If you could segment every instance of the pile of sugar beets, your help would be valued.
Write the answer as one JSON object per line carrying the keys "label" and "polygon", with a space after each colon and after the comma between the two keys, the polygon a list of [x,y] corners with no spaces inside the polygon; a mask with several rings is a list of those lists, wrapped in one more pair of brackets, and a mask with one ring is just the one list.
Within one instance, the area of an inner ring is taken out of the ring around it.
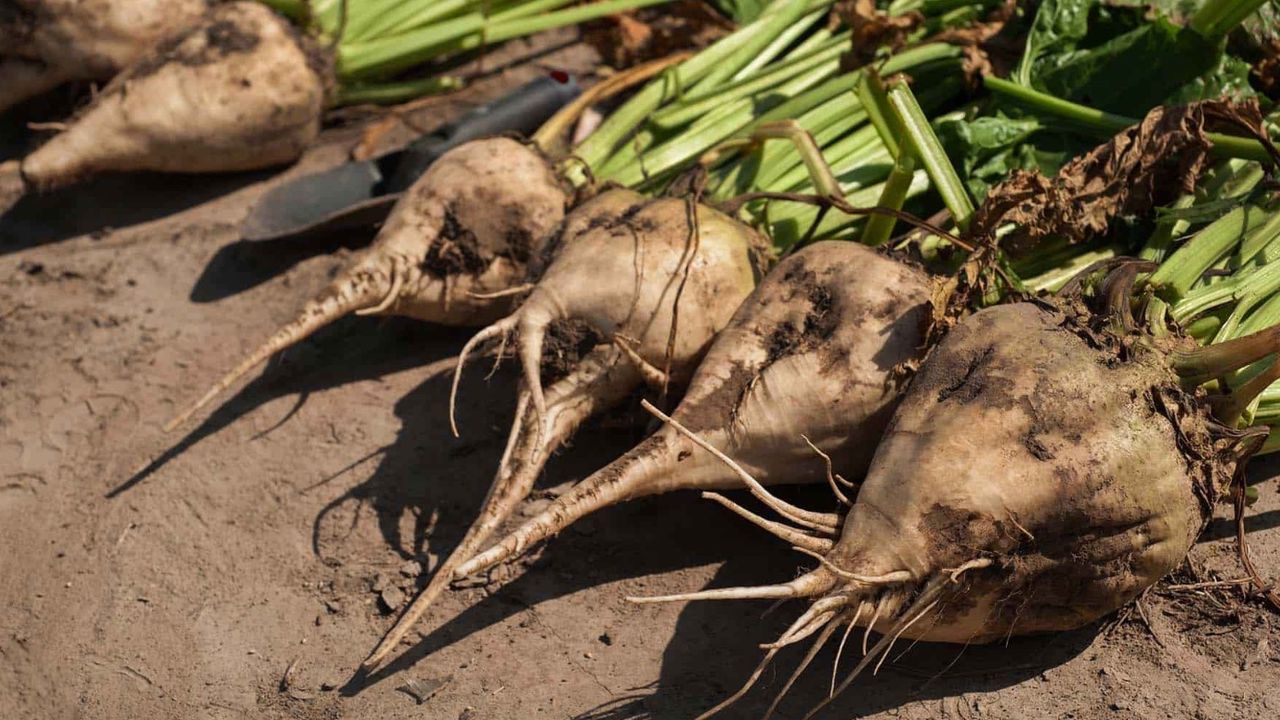
{"label": "pile of sugar beets", "polygon": [[[830,0],[781,0],[642,88],[576,148],[562,147],[559,117],[529,142],[498,137],[466,143],[441,157],[403,197],[373,243],[332,285],[172,423],[175,427],[265,359],[346,314],[387,314],[482,328],[461,351],[457,371],[480,348],[514,355],[522,370],[515,419],[491,489],[475,524],[363,665],[379,667],[449,583],[513,560],[591,512],[632,498],[693,488],[814,559],[813,570],[775,586],[715,589],[636,602],[807,598],[811,604],[768,650],[744,688],[710,713],[743,695],[782,648],[816,637],[779,699],[834,633],[860,627],[881,636],[836,688],[842,690],[902,638],[965,644],[1080,627],[1117,610],[1181,564],[1219,501],[1247,505],[1243,466],[1252,455],[1280,448],[1267,433],[1280,414],[1280,223],[1271,99],[1259,93],[1248,38],[1272,21],[1257,2],[1206,2],[1188,18],[1172,19],[1088,1],[1044,0],[1034,10],[1003,2],[846,2],[833,23]],[[496,542],[490,541],[528,495],[546,461],[584,422],[639,392],[672,407],[668,413],[645,401],[661,429]],[[770,485],[828,483],[833,507],[808,510],[780,500]],[[771,518],[716,492],[745,488]],[[1133,52],[1146,53],[1143,77],[1132,77]]]}

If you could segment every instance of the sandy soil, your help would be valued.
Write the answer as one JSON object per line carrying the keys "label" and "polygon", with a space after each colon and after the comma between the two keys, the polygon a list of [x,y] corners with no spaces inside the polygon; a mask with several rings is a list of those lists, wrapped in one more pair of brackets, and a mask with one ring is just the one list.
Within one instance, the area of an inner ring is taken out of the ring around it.
{"label": "sandy soil", "polygon": [[[789,578],[805,560],[692,494],[636,502],[582,523],[498,581],[448,595],[394,665],[370,678],[353,679],[353,669],[393,619],[389,607],[427,578],[421,572],[457,542],[485,492],[511,412],[512,376],[473,373],[463,385],[462,440],[451,438],[445,419],[446,380],[438,372],[467,334],[410,322],[352,319],[339,323],[277,361],[186,436],[162,434],[160,424],[327,282],[362,236],[251,247],[237,242],[236,225],[252,201],[280,178],[340,161],[354,133],[340,130],[291,171],[218,178],[119,177],[25,202],[0,222],[0,630],[0,718],[595,718],[690,718],[736,687],[759,659],[756,643],[771,640],[801,609],[793,603],[762,617],[765,603],[634,607],[623,596]],[[1274,717],[1280,710],[1280,617],[1223,595],[1172,590],[1165,584],[1125,616],[1077,632],[981,648],[916,645],[849,691],[824,717],[971,718],[1187,718]],[[597,423],[550,466],[538,504],[633,444],[642,431],[624,416]],[[1280,489],[1274,464],[1258,463],[1261,499],[1253,509],[1251,540],[1259,566],[1280,573]],[[1238,577],[1227,523],[1216,523],[1193,555],[1200,577]],[[834,655],[828,648],[783,706],[783,717],[798,717],[825,692]],[[758,717],[801,652],[793,651],[729,717]],[[479,85],[468,102],[527,78],[528,68]],[[421,705],[401,685],[441,688]],[[815,491],[798,494],[798,503],[827,502]]]}

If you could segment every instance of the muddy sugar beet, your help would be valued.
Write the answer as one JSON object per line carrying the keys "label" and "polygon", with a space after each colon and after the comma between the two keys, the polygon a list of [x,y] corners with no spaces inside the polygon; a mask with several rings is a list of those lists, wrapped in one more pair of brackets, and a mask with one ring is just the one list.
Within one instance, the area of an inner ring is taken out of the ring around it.
{"label": "muddy sugar beet", "polygon": [[472,528],[401,619],[365,662],[367,668],[379,664],[449,583],[456,568],[472,556],[528,495],[548,458],[591,416],[618,404],[646,382],[658,390],[686,383],[716,336],[755,287],[762,261],[763,239],[748,227],[713,209],[682,198],[647,199],[631,190],[610,189],[574,209],[532,269],[538,280],[515,312],[483,330],[463,349],[462,358],[483,343],[511,343],[524,371],[513,426],[485,505]]}
{"label": "muddy sugar beet", "polygon": [[16,104],[73,80],[108,80],[138,59],[153,43],[198,21],[206,9],[206,0],[8,0],[0,6],[0,114]]}
{"label": "muddy sugar beet", "polygon": [[506,137],[468,142],[442,155],[397,202],[373,243],[318,296],[307,303],[292,322],[281,328],[165,427],[175,428],[258,365],[342,317],[355,313],[402,316],[452,326],[481,326],[509,313],[514,299],[503,292],[525,279],[529,257],[538,252],[563,219],[569,196],[541,151]]}
{"label": "muddy sugar beet", "polygon": [[[70,79],[70,66],[106,66],[116,78],[56,135],[24,160],[0,163],[0,213],[27,193],[62,186],[97,174],[121,171],[208,173],[260,169],[293,162],[318,135],[324,109],[337,105],[405,100],[451,86],[451,78],[417,78],[406,82],[397,74],[441,55],[511,39],[626,9],[630,3],[653,4],[655,0],[590,3],[583,7],[546,12],[545,3],[522,0],[524,14],[538,14],[536,22],[497,21],[479,28],[457,3],[425,27],[383,22],[381,3],[283,3],[275,4],[299,16],[297,27],[263,3],[245,0],[207,3],[202,0],[6,0],[0,6],[0,104],[42,90],[54,77]],[[678,55],[631,68],[597,85],[619,91],[682,58]],[[433,3],[422,0],[418,14],[436,15]],[[357,40],[357,25],[370,32],[370,23],[384,26]],[[136,29],[136,43],[123,39]]]}
{"label": "muddy sugar beet", "polygon": [[[822,482],[826,468],[812,448],[817,447],[845,472],[860,474],[866,467],[897,398],[893,370],[918,354],[929,288],[924,273],[852,242],[821,242],[796,253],[774,268],[716,339],[672,417],[699,434],[699,439],[738,459],[762,484]],[[670,425],[575,487],[515,532],[462,567],[459,576],[477,573],[513,558],[590,513],[625,500],[680,489],[719,489],[740,487],[739,476]]]}
{"label": "muddy sugar beet", "polygon": [[713,590],[653,600],[809,597],[813,605],[770,648],[751,685],[779,648],[818,636],[791,683],[837,629],[873,628],[884,636],[836,689],[845,689],[865,667],[882,662],[898,638],[979,644],[1017,635],[1067,630],[1083,626],[1125,605],[1181,563],[1209,517],[1212,502],[1226,491],[1257,437],[1226,430],[1213,418],[1203,390],[1187,389],[1187,368],[1216,363],[1213,373],[1259,359],[1258,352],[1243,345],[1210,353],[1175,337],[1116,337],[1091,315],[1070,304],[1014,303],[980,311],[961,322],[929,355],[894,414],[854,504],[827,539],[806,549],[822,563],[809,573],[783,585]]}
{"label": "muddy sugar beet", "polygon": [[[1091,622],[1123,605],[1180,564],[1205,521],[1205,498],[1216,496],[1236,467],[1219,459],[1209,430],[1211,418],[1195,397],[1182,390],[1162,351],[1140,352],[1124,360],[1113,347],[1093,348],[1094,337],[1065,313],[1034,304],[1014,304],[979,312],[960,325],[936,350],[913,383],[881,445],[857,503],[846,517],[839,542],[828,556],[833,566],[868,576],[905,571],[918,583],[976,560],[990,560],[992,567],[965,575],[967,589],[940,613],[940,621],[905,630],[903,636],[955,642],[989,642],[1009,635],[1069,629]],[[1210,460],[1198,462],[1179,447],[1183,439]],[[886,552],[875,539],[891,531],[897,540]],[[891,594],[911,590],[911,582],[881,589]]]}
{"label": "muddy sugar beet", "polygon": [[[894,371],[919,353],[929,297],[925,273],[853,242],[821,242],[793,254],[771,270],[727,322],[705,352],[674,415],[706,436],[697,440],[739,455],[763,483],[821,482],[829,475],[815,448],[848,473],[864,470],[898,397]],[[366,663],[376,665],[450,580],[481,572],[517,557],[590,513],[630,499],[681,489],[715,489],[741,486],[739,476],[674,428],[666,426],[613,463],[584,480],[543,511],[484,552],[476,552],[527,493],[552,448],[594,410],[627,394],[638,380],[633,366],[603,361],[618,349],[605,346],[591,350],[568,380],[553,384],[545,394],[547,439],[538,440],[529,393],[521,397],[521,412],[529,419],[517,427],[483,514],[413,607]],[[576,211],[566,225],[590,226],[608,222],[594,212],[619,208],[586,205]],[[603,194],[597,201],[624,208],[631,194]],[[657,332],[648,351],[643,343],[627,347],[639,353],[661,350],[666,337]],[[796,530],[790,537],[797,544],[825,542],[819,536]],[[588,245],[581,245],[580,260],[547,277],[560,277],[587,258]],[[537,318],[552,310],[545,305],[525,308]],[[548,290],[574,287],[563,279]],[[700,209],[703,230],[712,214]],[[715,299],[704,295],[704,314]],[[678,209],[681,201],[666,200],[667,207]],[[647,217],[643,210],[633,215],[633,222]],[[775,530],[778,524],[751,517]],[[619,256],[620,268],[627,267],[625,254]],[[607,306],[590,301],[583,308]],[[833,520],[822,527],[834,531]],[[690,366],[683,360],[672,367]]]}
{"label": "muddy sugar beet", "polygon": [[329,74],[317,49],[284,19],[257,2],[233,2],[213,6],[191,29],[165,40],[114,79],[66,128],[20,162],[16,169],[24,189],[51,189],[107,171],[227,172],[261,168],[293,161],[318,134]]}
{"label": "muddy sugar beet", "polygon": [[199,399],[165,426],[172,430],[269,357],[349,314],[395,315],[451,326],[484,326],[509,314],[523,292],[545,267],[551,239],[575,236],[589,223],[608,214],[609,192],[589,203],[591,208],[566,219],[566,212],[575,199],[571,185],[553,165],[545,150],[559,127],[570,122],[591,99],[606,97],[648,77],[671,63],[663,60],[620,73],[613,83],[601,83],[555,117],[528,143],[504,136],[469,141],[444,153],[397,201],[373,243],[326,290],[306,304],[296,318],[265,341]]}

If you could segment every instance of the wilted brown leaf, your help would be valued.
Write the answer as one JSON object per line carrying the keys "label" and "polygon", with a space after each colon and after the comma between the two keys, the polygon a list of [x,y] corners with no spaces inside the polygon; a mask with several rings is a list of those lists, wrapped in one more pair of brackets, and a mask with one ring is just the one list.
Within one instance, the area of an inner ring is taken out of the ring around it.
{"label": "wilted brown leaf", "polygon": [[[1004,74],[1016,62],[1022,51],[1025,38],[1014,32],[1006,32],[1017,9],[1017,0],[1007,0],[981,20],[961,27],[947,29],[921,40],[917,44],[941,42],[962,47],[965,74],[973,87],[977,87],[981,76],[993,72]],[[845,70],[855,69],[871,62],[882,47],[896,53],[906,46],[910,34],[921,26],[926,18],[916,10],[893,17],[876,8],[874,0],[845,0],[835,5],[835,11],[852,30],[851,51],[842,58]]]}
{"label": "wilted brown leaf", "polygon": [[874,0],[845,0],[836,4],[835,12],[852,30],[851,51],[844,56],[841,63],[847,70],[860,67],[872,61],[881,48],[886,48],[894,52],[900,50],[906,43],[908,35],[925,20],[921,13],[914,11],[891,17],[886,13],[877,9]]}
{"label": "wilted brown leaf", "polygon": [[1001,6],[995,9],[982,21],[962,27],[946,29],[928,38],[926,42],[941,42],[959,46],[963,53],[963,69],[970,86],[974,88],[978,87],[983,76],[994,74],[1005,77],[1020,58],[1025,46],[1025,34],[1011,27],[1008,21],[1014,18],[1017,10],[1017,0],[1007,0]]}
{"label": "wilted brown leaf", "polygon": [[1276,39],[1267,47],[1267,55],[1254,64],[1252,71],[1253,77],[1261,91],[1273,99],[1280,99],[1280,39]]}
{"label": "wilted brown leaf", "polygon": [[[1053,236],[1077,243],[1107,231],[1111,222],[1119,216],[1145,213],[1183,193],[1193,190],[1207,161],[1211,142],[1205,132],[1224,131],[1259,139],[1279,166],[1280,154],[1263,133],[1261,113],[1255,100],[1239,103],[1216,99],[1183,106],[1154,108],[1141,122],[1066,165],[1052,179],[1031,171],[1014,171],[1007,180],[992,189],[973,217],[966,238],[975,248],[956,272],[933,286],[933,314],[925,337],[931,343],[943,336],[961,316],[995,296],[1018,297],[1017,281],[1005,270],[1005,257],[1030,252],[1039,240]],[[1011,223],[1016,228],[997,242],[996,229]]]}
{"label": "wilted brown leaf", "polygon": [[583,37],[600,55],[604,63],[614,68],[624,68],[684,50],[694,50],[707,46],[732,30],[732,23],[717,13],[708,3],[691,0],[681,0],[655,7],[615,14],[585,25]]}
{"label": "wilted brown leaf", "polygon": [[1033,171],[1017,170],[992,190],[974,216],[970,230],[971,237],[990,240],[999,226],[1011,223],[1018,227],[1000,242],[1013,256],[1030,250],[1038,240],[1052,236],[1078,243],[1106,231],[1114,218],[1143,213],[1193,189],[1206,164],[1211,143],[1204,133],[1216,129],[1261,133],[1261,115],[1255,100],[1237,104],[1220,99],[1173,107],[1156,107],[1138,124],[1119,133],[1109,141],[1062,167],[1052,179]]}

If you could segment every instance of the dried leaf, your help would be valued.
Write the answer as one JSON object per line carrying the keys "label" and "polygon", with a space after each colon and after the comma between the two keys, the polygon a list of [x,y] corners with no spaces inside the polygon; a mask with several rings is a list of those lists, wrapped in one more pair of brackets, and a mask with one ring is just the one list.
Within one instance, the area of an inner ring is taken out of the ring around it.
{"label": "dried leaf", "polygon": [[706,3],[689,0],[682,0],[657,7],[621,13],[587,23],[584,28],[583,39],[599,53],[604,63],[614,68],[625,68],[679,51],[705,47],[726,34],[732,29],[732,25]]}
{"label": "dried leaf", "polygon": [[893,17],[876,8],[875,0],[845,0],[836,4],[835,12],[852,31],[852,50],[842,58],[842,65],[847,69],[853,69],[867,64],[873,60],[880,49],[885,48],[895,52],[905,46],[909,34],[924,22],[924,16],[916,10]]}
{"label": "dried leaf", "polygon": [[942,42],[962,47],[962,67],[970,87],[975,88],[980,86],[981,78],[988,75],[1008,76],[1011,69],[1016,65],[1024,50],[1024,36],[1009,21],[1016,17],[1017,0],[1008,0],[991,12],[984,21],[944,30],[928,38],[926,42]]}
{"label": "dried leaf", "polygon": [[1257,87],[1271,99],[1280,99],[1280,37],[1271,39],[1263,49],[1263,57],[1253,64],[1252,73]]}
{"label": "dried leaf", "polygon": [[993,188],[973,218],[971,237],[993,241],[997,227],[1011,223],[1018,227],[1000,242],[1014,256],[1029,251],[1039,240],[1052,236],[1078,243],[1105,232],[1117,217],[1145,213],[1183,193],[1191,192],[1207,163],[1211,143],[1204,133],[1213,128],[1247,129],[1250,134],[1261,133],[1261,115],[1256,102],[1234,103],[1216,100],[1174,107],[1156,107],[1137,125],[1123,131],[1104,144],[1063,166],[1052,179],[1033,171],[1015,170],[1006,181]]}

